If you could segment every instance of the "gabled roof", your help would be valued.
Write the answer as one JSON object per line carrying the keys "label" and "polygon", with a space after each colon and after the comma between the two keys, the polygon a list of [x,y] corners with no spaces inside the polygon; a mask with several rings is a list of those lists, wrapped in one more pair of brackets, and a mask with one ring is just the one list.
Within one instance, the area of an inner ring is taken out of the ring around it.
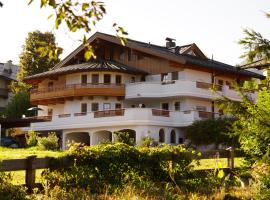
{"label": "gabled roof", "polygon": [[[165,48],[167,47],[152,44],[138,41],[130,39],[128,39],[126,46],[135,50],[141,51],[145,53],[173,61],[182,64],[188,64],[197,65],[212,70],[216,70],[224,72],[229,73],[247,76],[257,78],[264,79],[265,77],[259,74],[238,68],[234,67],[234,66],[223,63],[213,60],[208,59],[203,53],[197,46],[196,44],[192,44],[181,46],[177,46],[174,48]],[[89,43],[92,43],[95,39],[100,39],[121,45],[120,40],[115,36],[103,33],[97,32],[91,36],[88,40]],[[84,49],[84,45],[80,45],[80,46],[54,67],[55,70],[62,67],[76,55]],[[196,56],[187,54],[191,50],[194,52]]]}
{"label": "gabled roof", "polygon": [[68,74],[76,72],[80,72],[97,71],[110,71],[123,73],[132,74],[148,74],[145,71],[129,66],[119,63],[112,61],[91,61],[93,62],[89,62],[81,64],[72,65],[60,68],[55,69],[41,73],[26,77],[24,80],[26,81],[32,79],[49,77],[53,75]]}

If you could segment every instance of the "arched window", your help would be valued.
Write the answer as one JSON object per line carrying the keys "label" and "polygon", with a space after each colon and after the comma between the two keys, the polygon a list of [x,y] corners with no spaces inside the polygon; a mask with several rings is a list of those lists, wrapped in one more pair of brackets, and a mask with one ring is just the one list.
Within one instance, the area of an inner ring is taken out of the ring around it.
{"label": "arched window", "polygon": [[175,144],[176,142],[176,135],[175,130],[172,130],[170,134],[170,143]]}
{"label": "arched window", "polygon": [[159,132],[159,141],[160,143],[164,143],[165,141],[165,136],[164,129],[160,129]]}

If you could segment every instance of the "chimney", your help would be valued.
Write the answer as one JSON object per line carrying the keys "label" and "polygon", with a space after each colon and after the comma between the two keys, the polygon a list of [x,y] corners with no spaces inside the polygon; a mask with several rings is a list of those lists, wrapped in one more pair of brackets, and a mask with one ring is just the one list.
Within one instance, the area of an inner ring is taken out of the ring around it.
{"label": "chimney", "polygon": [[174,48],[176,46],[175,39],[173,39],[168,37],[164,40],[166,40],[166,48],[171,49],[169,48]]}

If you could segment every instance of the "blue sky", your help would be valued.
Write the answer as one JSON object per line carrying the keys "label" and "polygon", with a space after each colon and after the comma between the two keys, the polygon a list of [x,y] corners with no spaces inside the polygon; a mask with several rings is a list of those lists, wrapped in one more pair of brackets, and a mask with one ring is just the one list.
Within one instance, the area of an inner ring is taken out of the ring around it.
{"label": "blue sky", "polygon": [[[265,37],[270,38],[270,19],[266,18],[264,13],[270,11],[270,0],[166,0],[104,0],[108,13],[93,31],[98,31],[115,34],[111,26],[115,22],[124,27],[129,33],[130,38],[161,45],[165,45],[165,37],[171,37],[176,39],[177,45],[182,45],[190,43],[196,43],[206,55],[211,57],[213,53],[214,59],[233,65],[241,62],[239,56],[243,53],[243,49],[236,42],[243,37],[243,28],[252,28],[262,33]],[[2,0],[4,7],[0,9],[0,22],[1,26],[0,33],[0,62],[4,62],[8,60],[12,60],[17,64],[19,60],[19,55],[22,50],[21,46],[23,45],[28,32],[36,30],[47,31],[53,31],[56,35],[57,41],[60,46],[64,48],[64,52],[63,57],[76,48],[79,44],[78,39],[80,39],[82,34],[71,34],[64,26],[57,30],[53,28],[54,20],[47,20],[47,16],[53,12],[48,9],[40,9],[38,4],[40,0],[36,0],[35,4],[27,7],[27,0]]]}

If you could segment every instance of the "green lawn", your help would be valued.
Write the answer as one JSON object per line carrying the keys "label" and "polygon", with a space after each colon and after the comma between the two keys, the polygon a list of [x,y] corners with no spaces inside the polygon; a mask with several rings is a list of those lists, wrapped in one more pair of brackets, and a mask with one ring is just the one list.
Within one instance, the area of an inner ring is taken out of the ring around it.
{"label": "green lawn", "polygon": [[[201,159],[198,164],[194,162],[193,164],[195,165],[195,169],[199,170],[202,169],[209,169],[222,168],[226,168],[227,166],[227,158],[221,158],[217,159]],[[235,158],[234,162],[234,166],[237,167],[241,167],[243,165],[244,159],[245,158]]]}
{"label": "green lawn", "polygon": [[36,148],[22,148],[14,149],[2,147],[0,147],[0,160],[10,159],[14,159],[25,158],[28,156],[36,155],[38,157],[58,157],[64,155],[64,152],[58,151],[45,151],[39,150]]}

